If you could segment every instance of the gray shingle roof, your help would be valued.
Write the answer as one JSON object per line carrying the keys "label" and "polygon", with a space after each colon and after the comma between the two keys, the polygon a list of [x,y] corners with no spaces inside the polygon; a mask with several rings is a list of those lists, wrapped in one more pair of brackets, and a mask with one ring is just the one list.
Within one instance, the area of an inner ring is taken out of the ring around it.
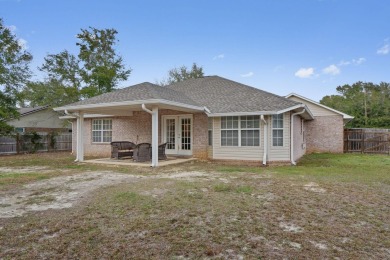
{"label": "gray shingle roof", "polygon": [[114,102],[129,101],[133,101],[153,99],[162,99],[181,103],[196,106],[201,106],[195,102],[184,94],[185,93],[180,92],[153,84],[148,82],[143,83],[139,84],[118,90],[100,95],[68,105],[66,106],[71,106],[91,104],[108,103]]}
{"label": "gray shingle roof", "polygon": [[19,108],[18,111],[20,114],[22,116],[33,113],[40,111],[49,107],[48,105],[44,106],[30,107],[23,108]]}
{"label": "gray shingle roof", "polygon": [[268,111],[278,111],[300,104],[299,103],[277,95],[233,81],[217,76],[206,76],[208,77],[187,80],[167,86],[167,88],[183,93],[196,102],[205,106],[213,113],[245,112]]}
{"label": "gray shingle roof", "polygon": [[255,112],[262,111],[278,111],[292,107],[299,104],[298,102],[255,88],[236,82],[217,76],[207,76],[202,78],[191,79],[163,87],[147,82],[139,84],[112,92],[104,94],[68,105],[65,107],[81,105],[106,103],[126,101],[137,101],[155,99],[166,100],[201,107],[205,106],[213,113]]}

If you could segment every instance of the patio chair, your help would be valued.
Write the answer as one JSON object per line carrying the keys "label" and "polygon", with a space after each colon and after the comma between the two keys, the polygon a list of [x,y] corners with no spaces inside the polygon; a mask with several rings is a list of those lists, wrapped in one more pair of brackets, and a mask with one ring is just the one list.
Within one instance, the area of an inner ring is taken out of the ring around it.
{"label": "patio chair", "polygon": [[138,162],[150,161],[151,159],[150,151],[151,145],[150,143],[139,143],[134,150],[133,157],[134,160]]}
{"label": "patio chair", "polygon": [[167,160],[167,156],[166,155],[165,150],[167,143],[162,143],[164,144],[160,144],[158,147],[158,159],[161,160]]}

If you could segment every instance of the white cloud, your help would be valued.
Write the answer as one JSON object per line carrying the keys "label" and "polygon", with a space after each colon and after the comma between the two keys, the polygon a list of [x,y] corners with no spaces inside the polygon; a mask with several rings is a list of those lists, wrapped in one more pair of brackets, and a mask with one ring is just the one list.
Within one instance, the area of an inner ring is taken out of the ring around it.
{"label": "white cloud", "polygon": [[303,78],[307,78],[311,77],[314,73],[314,68],[310,67],[311,68],[300,68],[295,74],[296,77]]}
{"label": "white cloud", "polygon": [[352,64],[355,65],[360,65],[366,61],[367,60],[363,57],[360,57],[360,58],[349,60],[351,61],[347,61],[343,60],[339,62],[337,66],[347,66]]}
{"label": "white cloud", "polygon": [[333,64],[323,69],[322,72],[325,74],[335,75],[340,74],[340,69],[335,65]]}
{"label": "white cloud", "polygon": [[387,55],[390,51],[390,44],[386,43],[388,44],[386,44],[379,49],[377,50],[377,54],[382,55]]}
{"label": "white cloud", "polygon": [[351,64],[351,62],[349,61],[345,61],[343,60],[339,62],[338,66],[347,66]]}
{"label": "white cloud", "polygon": [[213,60],[222,59],[226,56],[224,54],[220,54],[218,55],[214,57],[213,56]]}
{"label": "white cloud", "polygon": [[249,72],[245,74],[241,74],[241,77],[251,77],[255,74],[253,72]]}
{"label": "white cloud", "polygon": [[354,59],[353,58],[352,63],[356,65],[359,65],[365,62],[366,60],[367,59],[360,57],[362,58]]}
{"label": "white cloud", "polygon": [[28,48],[27,41],[25,39],[21,38],[16,41],[18,41],[18,45],[24,50],[27,50]]}

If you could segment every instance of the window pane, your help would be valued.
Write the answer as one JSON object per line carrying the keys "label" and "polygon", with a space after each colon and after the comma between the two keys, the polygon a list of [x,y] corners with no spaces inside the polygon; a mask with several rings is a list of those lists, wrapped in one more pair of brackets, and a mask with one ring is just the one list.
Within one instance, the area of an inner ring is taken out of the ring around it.
{"label": "window pane", "polygon": [[101,142],[101,131],[94,131],[92,133],[93,135],[92,140],[93,138],[93,142]]}
{"label": "window pane", "polygon": [[236,129],[238,128],[238,117],[236,116],[237,117],[232,117],[233,123],[233,128]]}
{"label": "window pane", "polygon": [[241,146],[258,146],[260,145],[260,141],[259,137],[260,131],[258,130],[242,130],[241,133]]}
{"label": "window pane", "polygon": [[238,146],[238,130],[222,130],[221,133],[221,146]]}
{"label": "window pane", "polygon": [[103,142],[111,142],[112,138],[112,132],[110,131],[103,131]]}
{"label": "window pane", "polygon": [[283,146],[283,130],[273,130],[273,146]]}

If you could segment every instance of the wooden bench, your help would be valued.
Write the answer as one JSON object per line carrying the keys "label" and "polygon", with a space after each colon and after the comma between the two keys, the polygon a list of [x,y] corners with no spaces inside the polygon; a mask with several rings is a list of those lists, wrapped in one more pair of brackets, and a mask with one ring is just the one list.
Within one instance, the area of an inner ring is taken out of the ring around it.
{"label": "wooden bench", "polygon": [[115,142],[111,142],[111,158],[120,159],[120,158],[129,156],[132,157],[133,155],[133,150],[134,150],[136,146],[133,142],[127,141],[113,141]]}

